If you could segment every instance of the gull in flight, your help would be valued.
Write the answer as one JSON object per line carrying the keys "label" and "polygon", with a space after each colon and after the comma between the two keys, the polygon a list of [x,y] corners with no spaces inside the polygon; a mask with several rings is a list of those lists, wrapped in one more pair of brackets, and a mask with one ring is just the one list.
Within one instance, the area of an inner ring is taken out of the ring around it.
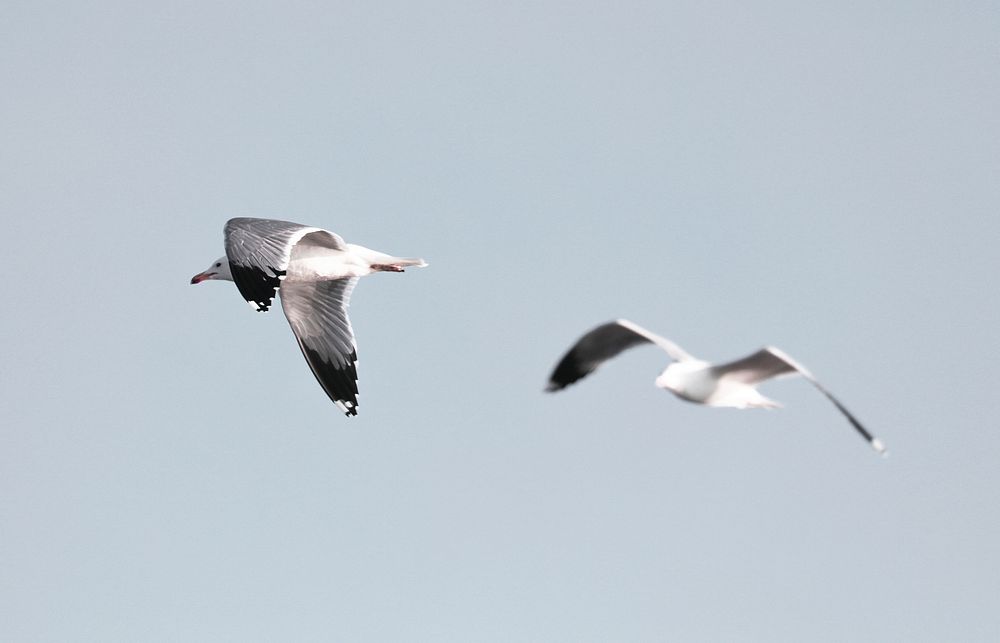
{"label": "gull in flight", "polygon": [[593,372],[598,366],[629,348],[649,342],[663,349],[673,361],[656,379],[656,385],[671,392],[681,399],[709,406],[744,408],[775,408],[782,405],[759,394],[757,386],[772,378],[797,374],[805,378],[833,403],[865,440],[880,454],[887,455],[885,445],[868,431],[835,397],[820,384],[810,372],[782,351],[774,347],[765,347],[750,355],[727,363],[714,365],[694,357],[672,342],[624,319],[600,325],[585,334],[567,352],[552,372],[546,390],[552,392],[560,390]]}
{"label": "gull in flight", "polygon": [[250,218],[233,218],[224,225],[225,255],[213,262],[209,268],[191,278],[191,285],[208,280],[234,281],[240,293],[255,310],[266,313],[279,291],[282,308],[305,358],[317,380],[334,403],[349,416],[357,414],[357,359],[355,338],[347,313],[350,295],[360,277],[376,272],[403,272],[406,266],[423,267],[427,265],[422,259],[395,257],[357,245],[345,243],[340,236],[322,229],[285,221]]}

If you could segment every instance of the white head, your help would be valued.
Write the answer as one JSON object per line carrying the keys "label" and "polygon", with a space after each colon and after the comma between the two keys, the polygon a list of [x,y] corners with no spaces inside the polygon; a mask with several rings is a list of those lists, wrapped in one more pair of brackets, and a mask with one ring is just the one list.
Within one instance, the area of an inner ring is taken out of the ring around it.
{"label": "white head", "polygon": [[191,284],[196,284],[206,280],[226,280],[233,281],[228,258],[224,256],[213,262],[211,266],[205,271],[195,275],[191,280]]}

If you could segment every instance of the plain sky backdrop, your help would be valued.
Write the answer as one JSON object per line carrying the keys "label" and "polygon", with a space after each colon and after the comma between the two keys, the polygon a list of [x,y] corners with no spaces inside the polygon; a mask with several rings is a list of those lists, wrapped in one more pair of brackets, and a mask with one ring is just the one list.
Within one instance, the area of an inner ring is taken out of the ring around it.
{"label": "plain sky backdrop", "polygon": [[[319,641],[578,642],[643,641],[1000,641],[1000,428],[996,388],[1000,330],[1000,9],[996,2],[59,2],[6,0],[0,7],[0,194],[6,303],[0,328],[0,641]],[[360,416],[344,418],[314,381],[280,312],[254,314],[230,283],[187,283],[222,252],[222,225],[234,215],[282,218],[327,228],[362,246],[427,259],[429,268],[366,278],[355,291],[351,313],[360,346]],[[624,315],[709,360],[727,359],[773,343],[802,361],[888,444],[892,456],[881,460],[806,381],[785,379],[763,387],[785,409],[741,412],[688,405],[652,386],[665,357],[653,348],[635,349],[559,395],[541,393],[548,371],[574,339],[594,325]]]}

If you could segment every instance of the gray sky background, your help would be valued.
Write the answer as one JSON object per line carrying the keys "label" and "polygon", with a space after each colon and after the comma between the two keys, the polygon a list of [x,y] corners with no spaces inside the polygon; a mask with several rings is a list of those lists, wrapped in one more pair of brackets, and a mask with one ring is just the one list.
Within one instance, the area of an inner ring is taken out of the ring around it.
{"label": "gray sky background", "polygon": [[[995,2],[343,3],[70,3],[13,1],[0,6],[0,178],[7,307],[0,319],[0,639],[7,641],[994,641],[1000,639],[1000,444],[996,389],[1000,217],[1000,10]],[[231,216],[277,217],[327,227],[354,243],[429,260],[429,268],[367,278],[354,293],[352,313],[360,354],[360,417],[343,418],[312,378],[280,313],[253,315],[230,283],[187,284],[222,251],[222,223]],[[764,392],[787,405],[780,411],[739,412],[686,405],[652,386],[665,358],[653,348],[633,351],[559,396],[541,393],[549,369],[582,331],[619,315],[628,317],[708,359],[727,359],[775,343],[806,364],[889,445],[892,457],[879,459],[827,402],[802,380],[771,382]]]}

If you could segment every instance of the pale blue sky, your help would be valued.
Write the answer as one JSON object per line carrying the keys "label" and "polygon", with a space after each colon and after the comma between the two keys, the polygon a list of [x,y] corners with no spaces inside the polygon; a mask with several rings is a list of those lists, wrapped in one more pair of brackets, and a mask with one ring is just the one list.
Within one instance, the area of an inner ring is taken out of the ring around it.
{"label": "pale blue sky", "polygon": [[[0,639],[7,641],[994,641],[1000,639],[1000,436],[995,388],[1000,222],[1000,10],[995,2],[493,3],[77,3],[8,1],[0,9],[0,193],[9,281],[0,328]],[[329,228],[354,243],[430,261],[430,268],[368,278],[355,291],[352,310],[360,354],[360,417],[343,418],[314,382],[280,313],[253,314],[230,283],[187,284],[222,251],[222,224],[232,215],[284,218]],[[629,317],[708,359],[726,359],[775,343],[806,364],[889,445],[892,457],[879,459],[819,394],[802,381],[771,382],[763,392],[787,405],[778,412],[740,412],[687,405],[651,385],[665,361],[655,349],[635,350],[558,396],[541,393],[549,369],[580,332],[619,315]]]}

